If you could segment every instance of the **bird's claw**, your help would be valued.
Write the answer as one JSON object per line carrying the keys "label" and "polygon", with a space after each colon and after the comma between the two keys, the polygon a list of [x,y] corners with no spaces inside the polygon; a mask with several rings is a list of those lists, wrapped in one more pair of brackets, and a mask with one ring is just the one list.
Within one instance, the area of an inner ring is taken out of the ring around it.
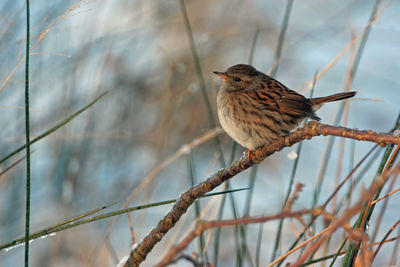
{"label": "bird's claw", "polygon": [[253,151],[249,149],[245,151],[246,156],[247,156],[250,160],[255,161],[255,155]]}

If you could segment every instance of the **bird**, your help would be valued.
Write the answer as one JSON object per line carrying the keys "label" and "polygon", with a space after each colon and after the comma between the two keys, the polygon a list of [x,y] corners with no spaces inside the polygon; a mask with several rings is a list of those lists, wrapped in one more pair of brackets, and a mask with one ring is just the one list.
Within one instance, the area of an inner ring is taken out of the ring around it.
{"label": "bird", "polygon": [[228,68],[225,72],[212,72],[222,78],[222,82],[217,95],[217,112],[220,123],[225,132],[233,139],[242,146],[248,149],[246,152],[251,156],[252,151],[273,141],[281,137],[289,135],[292,131],[298,127],[301,122],[307,118],[319,121],[320,119],[315,113],[324,103],[350,98],[356,95],[355,91],[339,93],[323,97],[308,98],[287,87],[280,82],[251,66],[246,64],[238,64]]}

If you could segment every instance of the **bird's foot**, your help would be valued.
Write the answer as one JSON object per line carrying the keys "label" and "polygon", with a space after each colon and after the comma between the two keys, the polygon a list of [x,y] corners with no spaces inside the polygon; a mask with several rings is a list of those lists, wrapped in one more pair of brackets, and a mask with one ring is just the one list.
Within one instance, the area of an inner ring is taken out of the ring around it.
{"label": "bird's foot", "polygon": [[245,153],[250,160],[252,161],[256,161],[255,153],[251,150],[249,149],[245,151]]}
{"label": "bird's foot", "polygon": [[256,152],[249,149],[244,152],[244,156],[248,158],[249,160],[254,162],[254,163],[258,164],[262,162],[262,158],[261,161],[256,154]]}

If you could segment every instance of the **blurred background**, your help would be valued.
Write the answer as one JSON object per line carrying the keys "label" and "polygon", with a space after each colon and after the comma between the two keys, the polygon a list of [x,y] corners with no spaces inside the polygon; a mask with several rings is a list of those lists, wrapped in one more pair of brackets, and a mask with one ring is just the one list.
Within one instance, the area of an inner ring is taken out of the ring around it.
{"label": "blurred background", "polygon": [[[210,110],[217,126],[215,99],[220,81],[211,71],[225,71],[232,64],[248,63],[253,45],[253,66],[268,73],[273,67],[287,1],[185,0],[186,9],[192,32],[187,30],[180,0],[131,1],[126,0],[98,1],[31,0],[31,55],[30,59],[31,133],[32,139],[49,129],[89,103],[104,91],[112,90],[93,106],[66,125],[32,146],[32,201],[31,232],[36,231],[115,201],[121,201],[112,210],[124,207],[126,197],[132,206],[176,198],[194,182],[201,181],[231,161],[233,142],[224,132],[219,135],[219,148],[213,137],[194,147],[180,148],[214,128],[210,115]],[[316,82],[314,96],[322,96],[346,90],[352,56],[360,46],[360,37],[347,51],[340,52],[367,26],[376,1],[295,0],[292,6],[278,69],[274,76],[288,87],[309,95],[308,84],[339,55],[338,61]],[[350,103],[341,124],[356,128],[387,132],[394,127],[400,106],[400,28],[400,1],[379,1],[379,16],[372,27],[351,86],[358,94]],[[0,1],[0,158],[4,157],[25,143],[24,97],[26,16],[25,1]],[[127,214],[58,232],[55,236],[35,240],[31,245],[31,266],[113,266],[130,251],[132,243]],[[323,172],[324,178],[318,203],[323,203],[339,180],[343,180],[356,163],[374,146],[370,143],[335,140],[329,160],[324,159],[329,138],[319,137],[303,143],[295,179],[305,185],[293,209],[311,208],[316,183]],[[231,180],[230,189],[246,188],[254,182],[249,200],[249,190],[233,193],[238,216],[242,216],[247,212],[252,215],[277,213],[281,210],[296,155],[296,146],[284,150],[265,160],[251,179],[251,170],[246,171]],[[0,241],[1,245],[24,235],[25,205],[25,160],[0,175]],[[194,225],[196,214],[192,207],[180,222],[150,254],[143,266],[152,266]],[[140,241],[173,206],[169,205],[130,213],[136,240]],[[237,266],[233,228],[223,228],[217,266]],[[263,225],[260,266],[270,263],[278,221]],[[398,219],[400,196],[392,195],[375,240],[379,240]],[[278,255],[286,252],[301,228],[299,222],[286,220]],[[0,251],[0,266],[22,266],[25,248],[21,247]],[[223,196],[199,200],[204,219],[216,219]],[[354,193],[369,185],[375,175],[381,156],[374,153],[375,161],[371,161]],[[327,105],[317,112],[324,123],[334,124],[341,104],[336,102]],[[375,261],[376,266],[388,265],[396,247],[392,243],[385,246]],[[205,235],[208,241],[207,256],[212,263],[214,253],[214,231]],[[1,173],[25,155],[25,150],[0,164]],[[254,225],[247,227],[247,240],[256,240],[261,226]],[[343,237],[339,234],[331,242],[329,253],[335,253]],[[226,201],[223,218],[233,218],[232,201]],[[184,253],[191,254],[200,250],[197,240]],[[233,159],[239,159],[245,149],[238,145],[233,154]],[[248,245],[254,259],[256,242],[250,241]],[[190,42],[192,36],[198,60],[194,57]],[[158,167],[177,152],[179,157]],[[211,110],[206,107],[203,88],[209,100]],[[179,261],[176,266],[190,266],[189,262]],[[339,195],[339,199],[348,192],[344,188]],[[244,261],[241,266],[253,266]],[[201,77],[196,65],[201,67]]]}

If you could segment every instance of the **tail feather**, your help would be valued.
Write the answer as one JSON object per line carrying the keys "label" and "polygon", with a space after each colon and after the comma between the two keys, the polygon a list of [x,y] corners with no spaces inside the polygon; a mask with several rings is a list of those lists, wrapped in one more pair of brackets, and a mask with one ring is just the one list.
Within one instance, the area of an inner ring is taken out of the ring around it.
{"label": "tail feather", "polygon": [[345,99],[350,98],[356,95],[356,93],[355,91],[351,91],[351,92],[340,93],[324,97],[312,98],[310,100],[312,105],[320,105],[327,102],[331,102]]}

